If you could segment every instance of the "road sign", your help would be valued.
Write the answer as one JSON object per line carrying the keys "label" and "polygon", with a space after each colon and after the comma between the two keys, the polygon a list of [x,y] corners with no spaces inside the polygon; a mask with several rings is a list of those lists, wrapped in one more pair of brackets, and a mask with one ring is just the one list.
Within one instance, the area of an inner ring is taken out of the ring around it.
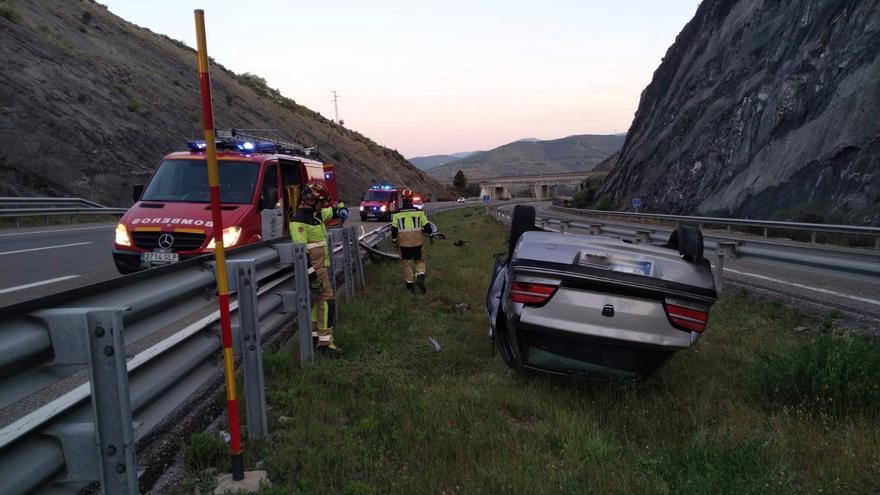
{"label": "road sign", "polygon": [[483,195],[482,199],[484,204],[489,204],[491,200],[491,199],[490,195]]}
{"label": "road sign", "polygon": [[639,198],[633,198],[632,201],[632,206],[635,208],[637,208],[641,206],[641,199]]}

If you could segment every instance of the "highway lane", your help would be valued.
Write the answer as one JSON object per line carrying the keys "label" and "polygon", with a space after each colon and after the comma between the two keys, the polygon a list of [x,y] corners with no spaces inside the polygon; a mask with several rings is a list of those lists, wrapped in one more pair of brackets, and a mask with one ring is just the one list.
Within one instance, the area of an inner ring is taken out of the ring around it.
{"label": "highway lane", "polygon": [[[113,247],[115,223],[83,224],[0,230],[0,307],[119,277],[112,259],[111,251]],[[357,226],[359,235],[381,228],[387,222],[371,221],[362,222],[355,209],[346,224]],[[425,206],[429,209],[451,203],[436,203]]]}
{"label": "highway lane", "polygon": [[[805,301],[830,309],[839,309],[864,316],[876,320],[880,320],[880,278],[856,274],[845,273],[791,263],[785,263],[748,257],[735,259],[726,259],[724,267],[724,279],[769,293],[778,294],[795,299]],[[582,222],[589,221],[587,216],[570,215],[550,209],[547,203],[537,204],[538,215],[543,217],[564,218]],[[627,224],[635,228],[659,230],[670,228],[654,225]],[[704,231],[707,235],[729,235],[721,231],[716,232]],[[613,223],[598,218],[595,223]],[[715,256],[709,255],[714,270]],[[510,210],[513,206],[506,206],[502,209]],[[584,233],[575,228],[573,232]],[[612,222],[620,225],[626,222]],[[791,242],[783,241],[780,243],[791,244]]]}

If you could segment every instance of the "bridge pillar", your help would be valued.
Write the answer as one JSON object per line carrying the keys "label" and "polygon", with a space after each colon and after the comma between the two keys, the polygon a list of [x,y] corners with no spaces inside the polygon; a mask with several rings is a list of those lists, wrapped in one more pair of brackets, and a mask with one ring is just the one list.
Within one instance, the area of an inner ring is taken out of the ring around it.
{"label": "bridge pillar", "polygon": [[532,187],[532,190],[534,198],[539,200],[548,199],[550,195],[549,188],[550,186],[546,184],[535,183]]}
{"label": "bridge pillar", "polygon": [[480,194],[481,200],[484,196],[489,195],[491,199],[495,199],[493,196],[492,192],[493,192],[491,188],[487,186],[481,186],[480,190]]}
{"label": "bridge pillar", "polygon": [[493,199],[503,200],[507,200],[511,199],[511,195],[509,189],[504,186],[494,186],[494,192]]}

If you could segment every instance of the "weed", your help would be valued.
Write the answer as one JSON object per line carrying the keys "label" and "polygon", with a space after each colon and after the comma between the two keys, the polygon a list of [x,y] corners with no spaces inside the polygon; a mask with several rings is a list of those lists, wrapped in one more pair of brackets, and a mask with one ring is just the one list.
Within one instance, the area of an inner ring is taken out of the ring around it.
{"label": "weed", "polygon": [[592,209],[609,211],[614,209],[614,202],[609,195],[602,195],[594,205]]}
{"label": "weed", "polygon": [[186,464],[191,470],[196,471],[213,467],[222,467],[226,461],[227,448],[223,439],[218,434],[207,432],[202,432],[191,435],[189,443],[183,446],[184,459]]}
{"label": "weed", "polygon": [[88,25],[92,21],[93,17],[91,13],[87,11],[83,11],[80,17],[81,24],[82,23]]}
{"label": "weed", "polygon": [[140,112],[143,108],[144,104],[140,100],[134,99],[128,102],[127,106],[127,110],[130,112]]}
{"label": "weed", "polygon": [[826,330],[830,330],[833,326],[835,320],[841,319],[845,316],[843,312],[837,309],[833,309],[829,311],[823,319],[821,323],[822,328]]}

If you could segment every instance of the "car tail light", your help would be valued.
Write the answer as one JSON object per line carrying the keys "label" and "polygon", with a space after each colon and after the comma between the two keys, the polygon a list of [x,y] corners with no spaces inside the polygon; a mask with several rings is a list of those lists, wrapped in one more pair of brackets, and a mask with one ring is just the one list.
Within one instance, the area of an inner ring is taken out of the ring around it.
{"label": "car tail light", "polygon": [[533,304],[539,305],[544,303],[550,299],[558,286],[544,284],[530,283],[520,283],[516,282],[512,284],[511,293],[511,300],[516,303]]}
{"label": "car tail light", "polygon": [[703,331],[708,321],[708,308],[701,308],[695,304],[676,301],[667,301],[663,306],[671,324],[678,329],[699,332]]}

